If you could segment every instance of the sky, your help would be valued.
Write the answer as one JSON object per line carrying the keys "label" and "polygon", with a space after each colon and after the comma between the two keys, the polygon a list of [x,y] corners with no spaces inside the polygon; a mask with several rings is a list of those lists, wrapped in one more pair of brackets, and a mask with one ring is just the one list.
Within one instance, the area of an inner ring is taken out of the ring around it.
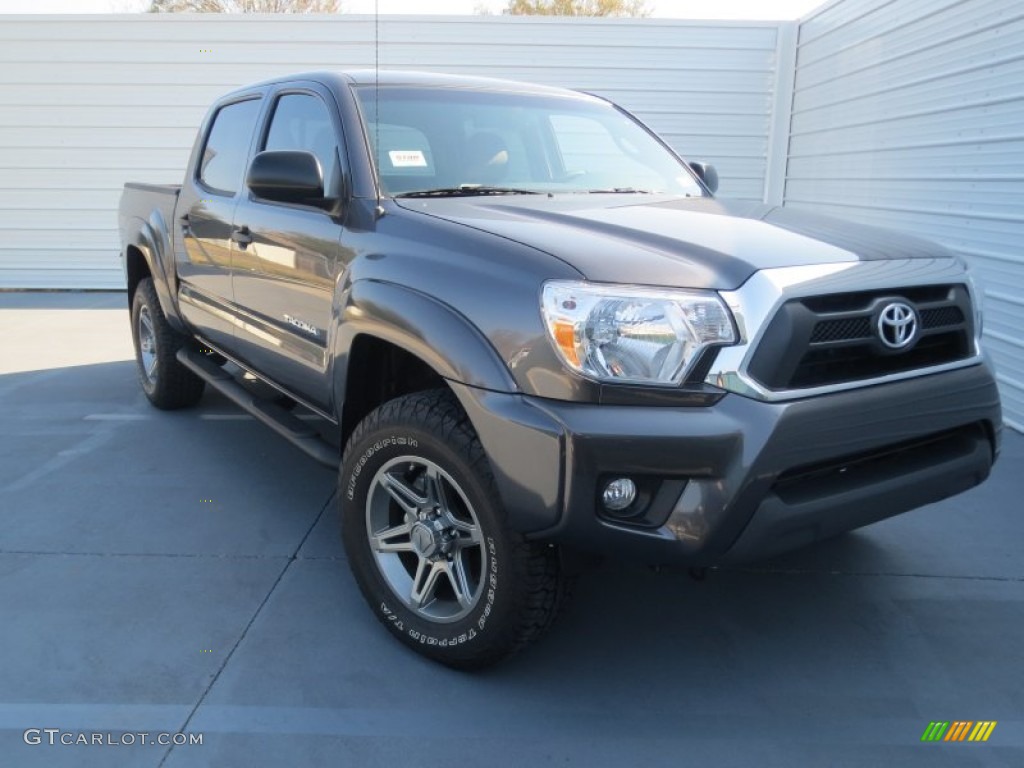
{"label": "sky", "polygon": [[[649,0],[648,4],[653,10],[652,17],[707,19],[745,19],[754,20],[799,18],[823,3],[823,0],[691,0]],[[103,13],[140,11],[149,5],[148,0],[0,0],[0,13]],[[381,14],[411,13],[473,14],[479,5],[497,13],[507,4],[505,0],[377,0]],[[353,13],[373,13],[375,0],[342,0],[344,10]]]}

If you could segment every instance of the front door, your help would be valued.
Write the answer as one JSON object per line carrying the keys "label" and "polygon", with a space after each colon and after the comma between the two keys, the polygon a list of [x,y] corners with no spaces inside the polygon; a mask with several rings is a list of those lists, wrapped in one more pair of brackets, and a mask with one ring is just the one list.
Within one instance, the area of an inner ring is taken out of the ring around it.
{"label": "front door", "polygon": [[[239,312],[235,346],[245,362],[294,395],[325,411],[330,406],[329,343],[335,287],[351,256],[342,244],[343,228],[341,220],[325,210],[310,206],[286,204],[259,199],[251,193],[237,205],[233,230],[242,235],[233,252],[233,289]],[[303,150],[315,154],[323,171],[325,196],[337,198],[342,190],[340,127],[331,95],[311,84],[307,87],[293,86],[277,94],[257,150]]]}

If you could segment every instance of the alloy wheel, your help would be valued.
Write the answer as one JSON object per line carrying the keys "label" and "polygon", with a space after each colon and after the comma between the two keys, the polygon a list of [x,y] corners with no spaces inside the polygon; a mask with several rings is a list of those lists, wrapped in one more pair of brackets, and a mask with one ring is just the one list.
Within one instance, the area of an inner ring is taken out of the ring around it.
{"label": "alloy wheel", "polygon": [[445,623],[457,621],[472,611],[482,595],[487,564],[487,554],[478,518],[464,492],[449,474],[431,460],[403,455],[388,462],[376,473],[371,483],[366,506],[366,528],[369,544],[379,571],[391,590],[407,607],[426,620]]}

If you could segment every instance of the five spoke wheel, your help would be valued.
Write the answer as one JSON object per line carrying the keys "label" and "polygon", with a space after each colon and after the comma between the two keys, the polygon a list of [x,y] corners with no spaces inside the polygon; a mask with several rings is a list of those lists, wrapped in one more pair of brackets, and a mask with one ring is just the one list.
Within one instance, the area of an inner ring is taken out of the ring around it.
{"label": "five spoke wheel", "polygon": [[421,457],[401,456],[386,463],[378,470],[371,483],[366,503],[366,528],[371,550],[381,573],[391,590],[409,609],[434,622],[454,622],[466,616],[478,602],[483,591],[487,557],[479,521],[465,494],[452,477],[437,465]]}

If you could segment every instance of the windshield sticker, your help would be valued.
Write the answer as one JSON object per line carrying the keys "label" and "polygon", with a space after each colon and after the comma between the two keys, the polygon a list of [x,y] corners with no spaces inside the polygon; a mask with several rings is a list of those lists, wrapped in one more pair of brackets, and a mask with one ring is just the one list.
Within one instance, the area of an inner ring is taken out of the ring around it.
{"label": "windshield sticker", "polygon": [[409,150],[405,151],[393,150],[388,153],[392,166],[396,168],[403,167],[427,167],[427,161],[422,151],[416,150]]}

